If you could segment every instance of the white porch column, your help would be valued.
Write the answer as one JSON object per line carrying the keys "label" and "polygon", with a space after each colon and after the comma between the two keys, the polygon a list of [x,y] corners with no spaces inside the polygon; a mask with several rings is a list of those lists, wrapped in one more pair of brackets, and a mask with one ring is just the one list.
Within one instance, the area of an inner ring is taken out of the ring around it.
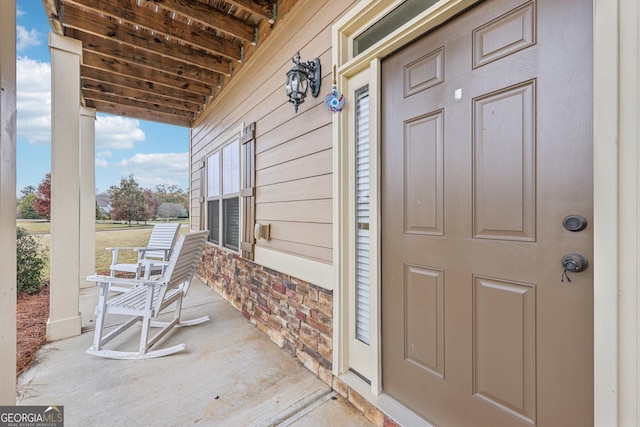
{"label": "white porch column", "polygon": [[51,220],[50,285],[50,314],[47,324],[47,340],[52,341],[81,334],[81,317],[79,311],[80,243],[80,76],[80,68],[82,45],[80,41],[49,33],[49,43],[52,65],[51,77],[52,123],[51,155],[52,159],[51,177]]}
{"label": "white porch column", "polygon": [[86,276],[95,273],[95,216],[96,208],[95,179],[95,128],[96,112],[95,108],[81,107],[80,154],[80,251],[79,286],[83,288],[95,286],[95,283],[86,281]]}
{"label": "white porch column", "polygon": [[16,166],[16,41],[16,4],[14,0],[0,1],[0,246],[2,254],[0,258],[0,405],[15,405],[16,401],[15,381],[16,375],[16,216],[15,208]]}

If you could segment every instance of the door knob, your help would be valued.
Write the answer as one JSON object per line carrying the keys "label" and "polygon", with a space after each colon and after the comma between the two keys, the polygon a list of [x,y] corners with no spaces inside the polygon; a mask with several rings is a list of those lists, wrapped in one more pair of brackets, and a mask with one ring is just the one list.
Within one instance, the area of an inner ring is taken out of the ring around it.
{"label": "door knob", "polygon": [[583,256],[579,254],[575,253],[568,253],[563,256],[561,262],[563,268],[567,271],[576,273],[584,271],[588,268],[588,260]]}

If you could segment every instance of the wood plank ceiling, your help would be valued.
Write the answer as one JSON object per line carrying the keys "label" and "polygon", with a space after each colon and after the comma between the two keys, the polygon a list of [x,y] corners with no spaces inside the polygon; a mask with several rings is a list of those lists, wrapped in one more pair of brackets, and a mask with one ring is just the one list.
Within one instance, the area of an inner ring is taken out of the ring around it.
{"label": "wood plank ceiling", "polygon": [[242,65],[250,57],[269,34],[280,17],[288,11],[297,0],[263,0],[42,0],[50,21],[53,32],[82,41],[83,49],[81,72],[83,104],[104,113],[190,127],[199,113],[224,87]]}

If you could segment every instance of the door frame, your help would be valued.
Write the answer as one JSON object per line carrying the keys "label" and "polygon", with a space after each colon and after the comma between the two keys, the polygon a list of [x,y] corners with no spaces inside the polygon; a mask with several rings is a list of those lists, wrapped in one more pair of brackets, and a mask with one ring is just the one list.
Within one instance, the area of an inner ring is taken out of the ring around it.
{"label": "door frame", "polygon": [[[637,379],[640,375],[640,347],[637,343],[640,332],[640,270],[640,229],[638,222],[640,207],[640,151],[636,145],[640,138],[639,96],[640,90],[640,8],[635,0],[593,0],[594,34],[593,46],[594,68],[593,94],[594,164],[594,350],[595,426],[636,424],[640,419],[637,413],[640,390]],[[349,195],[349,149],[354,143],[349,124],[353,122],[353,114],[346,110],[333,115],[334,225],[334,267],[335,273],[333,374],[391,416],[402,417],[410,412],[381,392],[381,356],[379,251],[371,254],[371,259],[378,261],[371,278],[372,361],[375,365],[370,384],[349,372],[348,319],[351,314],[349,295],[353,257],[350,251],[354,239],[348,234],[351,202]],[[480,0],[441,0],[437,3],[353,59],[353,38],[400,4],[402,0],[363,0],[334,24],[332,30],[333,64],[337,65],[337,88],[344,90],[348,103],[351,98],[350,79],[369,75],[371,134],[371,183],[376,185],[371,191],[371,218],[379,219],[379,113],[380,61],[384,57],[471,6]],[[372,248],[380,250],[380,234],[377,220],[370,228]],[[619,292],[626,297],[619,299]]]}

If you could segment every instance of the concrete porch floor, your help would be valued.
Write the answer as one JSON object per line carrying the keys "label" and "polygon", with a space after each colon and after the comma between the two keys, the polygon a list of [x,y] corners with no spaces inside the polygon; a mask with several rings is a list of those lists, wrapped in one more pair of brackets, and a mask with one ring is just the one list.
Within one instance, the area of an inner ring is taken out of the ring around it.
{"label": "concrete porch floor", "polygon": [[[198,424],[210,426],[372,426],[363,415],[293,358],[270,341],[268,337],[248,321],[214,291],[195,278],[183,306],[182,318],[187,319],[210,315],[211,321],[192,327],[176,328],[157,344],[158,348],[184,343],[188,346],[185,351],[161,358],[142,360],[115,360],[96,357],[84,353],[93,340],[93,316],[97,298],[97,287],[82,289],[80,293],[80,305],[83,317],[83,333],[79,336],[46,344],[39,353],[39,361],[18,379],[18,405],[64,405],[66,426],[176,426]],[[105,346],[109,349],[136,350],[139,338],[139,324],[135,326]],[[118,323],[115,315],[110,323]]]}

